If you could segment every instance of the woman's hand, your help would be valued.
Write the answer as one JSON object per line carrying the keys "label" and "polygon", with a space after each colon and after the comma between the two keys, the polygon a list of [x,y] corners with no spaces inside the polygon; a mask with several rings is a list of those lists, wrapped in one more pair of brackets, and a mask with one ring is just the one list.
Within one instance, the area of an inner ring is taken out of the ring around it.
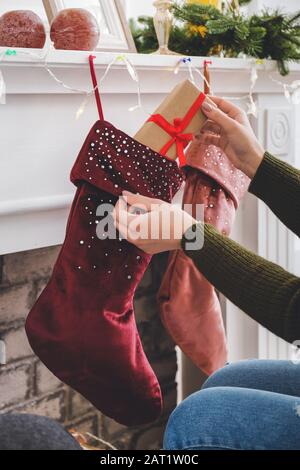
{"label": "woman's hand", "polygon": [[221,98],[210,96],[202,104],[202,109],[208,120],[201,130],[198,139],[205,144],[212,144],[218,146],[224,151],[235,167],[239,169],[251,178],[253,178],[264,156],[264,150],[258,141],[250,125],[249,121],[245,112],[238,107],[227,101]]}
{"label": "woman's hand", "polygon": [[143,251],[149,254],[153,254],[180,249],[180,245],[183,235],[190,227],[196,223],[196,220],[186,212],[182,211],[179,206],[169,204],[163,201],[133,194],[127,191],[123,191],[123,198],[120,198],[114,209],[113,214],[115,225],[122,237],[126,239]]}

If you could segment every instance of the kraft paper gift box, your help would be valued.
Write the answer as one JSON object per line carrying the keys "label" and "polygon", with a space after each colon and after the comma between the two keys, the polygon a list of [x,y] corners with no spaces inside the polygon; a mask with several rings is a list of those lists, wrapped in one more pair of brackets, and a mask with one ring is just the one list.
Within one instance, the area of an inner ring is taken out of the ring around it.
{"label": "kraft paper gift box", "polygon": [[174,160],[178,157],[181,164],[184,165],[184,157],[183,150],[189,143],[202,127],[207,119],[201,110],[201,106],[206,96],[189,80],[185,80],[176,86],[151,116],[150,121],[147,121],[137,133],[134,138],[139,142],[164,155]]}

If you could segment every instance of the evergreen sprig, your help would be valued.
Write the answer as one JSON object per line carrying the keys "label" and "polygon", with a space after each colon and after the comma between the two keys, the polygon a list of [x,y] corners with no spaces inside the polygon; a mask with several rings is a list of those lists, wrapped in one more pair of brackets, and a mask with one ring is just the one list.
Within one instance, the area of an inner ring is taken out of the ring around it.
{"label": "evergreen sprig", "polygon": [[[169,46],[173,51],[190,56],[202,56],[216,55],[222,50],[224,55],[228,57],[237,57],[244,54],[261,59],[273,59],[277,61],[280,73],[285,76],[288,72],[288,62],[300,60],[300,12],[290,15],[277,11],[265,10],[261,13],[250,16],[246,16],[237,11],[230,9],[222,12],[213,6],[195,4],[177,3],[172,8],[176,21],[171,33]],[[158,49],[158,44],[152,17],[140,16],[137,22],[131,19],[130,24],[137,50],[144,53],[150,53]],[[251,0],[240,0],[239,5],[247,4]],[[197,33],[197,27],[200,28],[202,34]]]}
{"label": "evergreen sprig", "polygon": [[209,5],[193,4],[185,4],[187,3],[179,4],[173,4],[172,10],[176,19],[192,24],[199,25],[203,25],[209,20],[215,20],[220,19],[224,16],[222,12],[213,6]]}

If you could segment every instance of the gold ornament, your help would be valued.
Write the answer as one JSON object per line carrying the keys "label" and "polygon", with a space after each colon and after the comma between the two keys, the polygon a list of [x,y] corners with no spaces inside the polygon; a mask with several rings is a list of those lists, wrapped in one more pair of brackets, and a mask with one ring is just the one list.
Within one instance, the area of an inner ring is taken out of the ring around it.
{"label": "gold ornament", "polygon": [[203,25],[198,26],[196,25],[191,25],[189,26],[189,30],[192,36],[193,35],[200,35],[203,39],[207,35],[207,31],[208,31],[207,27]]}

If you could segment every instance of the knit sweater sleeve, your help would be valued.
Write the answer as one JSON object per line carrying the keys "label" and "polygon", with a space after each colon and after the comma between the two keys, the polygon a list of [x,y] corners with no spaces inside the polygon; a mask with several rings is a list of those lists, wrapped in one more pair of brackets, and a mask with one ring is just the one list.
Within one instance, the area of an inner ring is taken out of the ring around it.
{"label": "knit sweater sleeve", "polygon": [[[182,240],[182,247],[187,255],[192,259],[197,267],[211,284],[248,315],[275,334],[290,342],[300,339],[300,278],[294,276],[275,264],[270,262],[251,252],[232,240],[221,235],[211,225],[199,223],[190,228],[185,234]],[[201,250],[191,250],[187,248],[195,235],[194,231],[198,237],[204,236],[204,244]]]}
{"label": "knit sweater sleeve", "polygon": [[249,190],[250,192],[265,202],[278,218],[290,229],[300,237],[300,171],[296,169],[266,152],[262,162],[258,169],[256,174],[251,183]]}
{"label": "knit sweater sleeve", "polygon": [[[290,342],[300,339],[300,278],[289,273],[277,265],[266,260],[244,248],[237,243],[223,236],[210,225],[200,223],[188,229],[182,240],[182,247],[185,252],[194,262],[197,267],[210,282],[231,301],[254,319],[277,335]],[[262,199],[281,220],[298,235],[300,235],[300,172],[287,164],[266,153],[262,162],[250,186],[250,192]],[[196,250],[187,249],[191,246],[190,240],[195,236],[204,238],[203,248]]]}

